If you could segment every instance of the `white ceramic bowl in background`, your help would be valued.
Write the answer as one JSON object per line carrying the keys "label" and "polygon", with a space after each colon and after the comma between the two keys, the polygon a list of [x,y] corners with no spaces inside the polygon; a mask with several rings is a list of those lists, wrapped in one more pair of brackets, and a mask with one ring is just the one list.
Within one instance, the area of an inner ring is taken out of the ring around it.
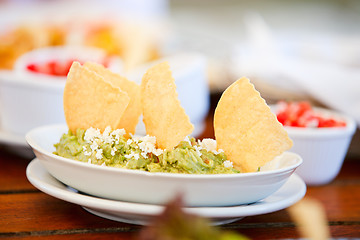
{"label": "white ceramic bowl in background", "polygon": [[67,127],[63,125],[51,125],[37,128],[31,131],[26,135],[26,139],[37,157],[50,174],[60,181],[78,190],[95,196],[112,199],[133,202],[153,204],[164,204],[173,198],[175,194],[182,193],[184,196],[185,206],[226,206],[252,203],[265,198],[279,189],[287,180],[298,166],[301,164],[302,160],[297,154],[287,152],[273,160],[278,163],[272,165],[273,169],[270,166],[262,171],[253,173],[200,175],[195,174],[151,173],[137,170],[121,169],[90,164],[57,156],[51,153],[56,150],[53,145],[58,142],[62,134],[67,132]]}
{"label": "white ceramic bowl in background", "polygon": [[[315,107],[312,109],[317,113],[319,113],[324,116],[334,117],[336,119],[346,121],[346,127],[341,128],[328,127],[330,128],[309,128],[291,127],[285,126],[285,128],[288,133],[289,137],[293,140],[294,144],[290,150],[293,152],[298,154],[302,157],[303,161],[302,165],[297,168],[296,173],[309,185],[322,185],[331,182],[338,174],[341,168],[349,146],[356,129],[356,123],[352,118],[334,111]],[[276,112],[276,106],[272,106],[273,111]]]}
{"label": "white ceramic bowl in background", "polygon": [[[106,56],[103,51],[94,48],[76,47],[53,47],[34,50],[25,54],[16,61],[14,71],[0,71],[0,111],[1,127],[4,131],[15,134],[24,136],[32,128],[48,124],[57,123],[65,123],[63,108],[63,92],[66,80],[66,77],[48,75],[46,74],[38,74],[27,70],[26,66],[30,63],[41,63],[53,60],[63,60],[78,59],[82,61],[90,60],[101,63]],[[121,60],[112,57],[109,61],[109,65],[113,69],[120,71],[121,67]]]}
{"label": "white ceramic bowl in background", "polygon": [[1,127],[5,131],[24,136],[26,132],[35,127],[52,123],[65,123],[62,99],[65,81],[54,81],[51,79],[37,79],[36,77],[24,76],[20,76],[11,72],[0,72],[0,81]]}
{"label": "white ceramic bowl in background", "polygon": [[[27,70],[26,66],[30,63],[39,63],[49,60],[63,60],[71,58],[75,58],[84,61],[88,60],[97,62],[101,62],[104,56],[103,52],[93,48],[75,47],[56,47],[35,50],[26,54],[19,58],[15,65],[15,70],[11,72],[7,71],[0,72],[0,113],[2,129],[12,133],[23,135],[31,129],[40,126],[55,123],[65,123],[62,102],[63,90],[65,85],[66,77],[53,76],[42,74],[37,74]],[[204,120],[208,112],[210,101],[210,95],[206,78],[206,61],[203,55],[195,53],[178,53],[173,55],[159,59],[155,62],[148,63],[140,66],[127,74],[128,79],[140,83],[143,76],[147,69],[159,62],[168,61],[172,71],[176,82],[178,95],[179,99],[195,128],[192,136],[198,136],[203,130],[204,124]],[[121,73],[122,69],[121,63],[117,58],[112,58],[109,62],[109,69],[121,75],[125,75],[125,73]],[[146,132],[141,118],[135,133],[142,135]]]}

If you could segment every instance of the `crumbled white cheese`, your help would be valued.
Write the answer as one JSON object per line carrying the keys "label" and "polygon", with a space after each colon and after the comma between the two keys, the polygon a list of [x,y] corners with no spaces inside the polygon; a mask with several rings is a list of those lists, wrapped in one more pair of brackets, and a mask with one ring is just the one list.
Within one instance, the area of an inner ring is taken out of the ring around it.
{"label": "crumbled white cheese", "polygon": [[88,152],[86,146],[83,146],[83,151],[85,156],[90,156],[91,154],[91,152]]}
{"label": "crumbled white cheese", "polygon": [[194,147],[196,151],[196,153],[197,153],[199,157],[203,154],[199,151],[203,149],[201,148],[203,147],[195,145]]}
{"label": "crumbled white cheese", "polygon": [[102,153],[103,155],[103,150],[102,149],[98,149],[96,153],[95,157],[100,160],[100,159],[104,158],[103,157]]}
{"label": "crumbled white cheese", "polygon": [[158,156],[162,154],[163,154],[164,150],[160,149],[155,149],[151,152],[155,155]]}
{"label": "crumbled white cheese", "polygon": [[217,150],[217,145],[216,140],[208,138],[206,138],[201,141],[198,141],[199,145],[204,149],[215,154],[218,154],[223,152],[222,148]]}
{"label": "crumbled white cheese", "polygon": [[[127,133],[124,129],[117,129],[112,131],[111,126],[107,126],[102,134],[99,129],[91,128],[87,129],[84,136],[84,140],[90,145],[90,152],[84,145],[83,150],[85,156],[90,156],[93,154],[95,154],[96,159],[103,159],[103,150],[99,147],[103,143],[111,144],[115,143],[118,144],[121,137]],[[130,133],[131,138],[126,141],[126,144],[129,145],[133,143],[138,143],[133,147],[142,151],[139,153],[131,153],[124,156],[127,158],[135,158],[137,161],[140,157],[140,153],[142,157],[147,158],[149,153],[159,156],[163,153],[163,149],[157,149],[155,143],[156,145],[156,138],[148,135],[143,137],[134,136]],[[117,150],[115,146],[111,150],[111,155],[115,156]],[[191,145],[189,138],[187,138],[187,139]],[[91,162],[91,159],[88,160]]]}
{"label": "crumbled white cheese", "polygon": [[98,143],[95,141],[93,141],[90,146],[91,150],[94,151],[98,149],[99,147]]}
{"label": "crumbled white cheese", "polygon": [[110,126],[107,126],[104,131],[101,137],[101,140],[105,142],[106,143],[112,144],[114,141],[114,139],[110,134],[112,130]]}
{"label": "crumbled white cheese", "polygon": [[147,135],[141,138],[141,142],[138,143],[138,145],[141,151],[145,153],[147,159],[147,153],[152,153],[157,156],[158,156],[163,153],[163,151],[162,149],[158,149],[155,147],[156,141],[156,137]]}
{"label": "crumbled white cheese", "polygon": [[112,136],[117,140],[119,140],[121,136],[125,135],[126,133],[125,129],[117,129],[113,131],[112,131],[110,135]]}
{"label": "crumbled white cheese", "polygon": [[224,153],[224,150],[223,149],[219,149],[213,153],[216,153],[214,154]]}
{"label": "crumbled white cheese", "polygon": [[111,150],[111,155],[114,156],[115,156],[115,154],[117,150],[116,146],[115,148],[114,146]]}
{"label": "crumbled white cheese", "polygon": [[129,145],[134,141],[132,139],[128,139],[126,143],[128,145]]}
{"label": "crumbled white cheese", "polygon": [[132,152],[129,154],[124,155],[125,158],[129,159],[134,158],[136,160],[138,160],[140,157],[141,156],[137,153]]}
{"label": "crumbled white cheese", "polygon": [[200,146],[207,150],[208,151],[212,151],[216,150],[217,146],[216,141],[214,139],[206,138],[201,141]]}
{"label": "crumbled white cheese", "polygon": [[231,160],[227,160],[223,162],[225,168],[232,168],[233,166],[233,162],[229,161]]}
{"label": "crumbled white cheese", "polygon": [[183,141],[185,141],[189,143],[191,147],[192,144],[188,136],[186,136]]}
{"label": "crumbled white cheese", "polygon": [[84,136],[84,140],[89,143],[93,142],[95,138],[100,138],[101,134],[99,129],[97,129],[90,127],[91,128],[87,129]]}

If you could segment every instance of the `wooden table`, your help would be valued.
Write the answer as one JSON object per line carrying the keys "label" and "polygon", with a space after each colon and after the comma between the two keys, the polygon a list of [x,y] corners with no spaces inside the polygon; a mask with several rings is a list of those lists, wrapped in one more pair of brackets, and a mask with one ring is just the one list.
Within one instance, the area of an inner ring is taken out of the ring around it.
{"label": "wooden table", "polygon": [[[37,238],[44,239],[135,239],[143,227],[140,226],[122,223],[101,218],[87,212],[80,206],[57,199],[41,192],[32,186],[28,181],[25,174],[25,170],[31,159],[22,157],[7,151],[8,147],[1,145],[0,150],[0,238],[9,239],[33,239]],[[317,187],[309,187],[305,197],[310,197],[319,200],[324,206],[327,214],[332,237],[337,238],[360,238],[360,156],[348,156],[338,177],[330,184]],[[221,228],[240,232],[253,239],[272,239],[297,238],[301,237],[286,210],[282,210],[273,213],[257,216],[248,217],[233,223],[221,226]],[[207,119],[206,129],[200,138],[207,137],[213,137],[212,120],[212,112]]]}

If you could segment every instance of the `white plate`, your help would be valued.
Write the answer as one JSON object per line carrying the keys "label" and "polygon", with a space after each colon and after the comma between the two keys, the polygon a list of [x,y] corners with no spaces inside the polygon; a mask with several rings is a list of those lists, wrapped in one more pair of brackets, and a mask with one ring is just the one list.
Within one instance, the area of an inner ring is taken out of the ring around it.
{"label": "white plate", "polygon": [[269,196],[281,187],[301,163],[302,159],[299,155],[289,152],[285,152],[264,166],[260,172],[233,174],[180,174],[156,172],[151,172],[102,166],[97,165],[66,158],[53,154],[55,150],[54,144],[58,142],[62,134],[69,131],[65,125],[49,125],[34,129],[26,135],[26,139],[37,157],[49,172],[54,177],[65,184],[85,193],[104,198],[149,204],[163,204],[169,201],[178,192],[183,192],[185,205],[195,207],[232,205],[254,203]]}
{"label": "white plate", "polygon": [[[72,203],[80,205],[93,214],[109,219],[128,223],[144,225],[148,224],[151,219],[159,214],[163,211],[164,207],[159,205],[143,204],[120,201],[111,200],[90,196],[77,191],[63,184],[51,176],[42,165],[38,159],[35,159],[28,165],[26,173],[29,180],[34,186],[45,193],[62,200]],[[289,207],[301,199],[302,199],[306,192],[306,186],[302,179],[294,173],[283,186],[276,192],[270,196],[260,201],[253,204],[247,205],[220,207],[188,207],[184,208],[184,212],[195,214],[204,217],[212,219],[214,225],[218,225],[232,222],[247,216],[251,216],[269,213]]]}

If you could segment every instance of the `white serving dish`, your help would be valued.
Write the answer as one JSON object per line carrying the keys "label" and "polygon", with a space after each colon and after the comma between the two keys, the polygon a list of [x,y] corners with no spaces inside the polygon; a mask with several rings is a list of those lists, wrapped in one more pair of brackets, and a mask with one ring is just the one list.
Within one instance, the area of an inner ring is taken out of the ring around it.
{"label": "white serving dish", "polygon": [[[134,224],[146,225],[150,224],[154,219],[164,211],[164,206],[160,205],[145,204],[106,199],[87,195],[63,184],[49,174],[39,160],[35,158],[29,164],[26,170],[26,174],[29,181],[37,188],[47,194],[54,197],[74,204],[78,204],[91,213],[107,219]],[[181,209],[187,213],[194,214],[211,219],[211,223],[215,225],[226,224],[236,221],[244,217],[270,213],[284,209],[294,204],[304,197],[306,190],[306,186],[303,180],[295,174],[292,174],[283,186],[273,194],[266,198],[253,204],[245,205],[224,206],[216,207],[185,207]]]}
{"label": "white serving dish", "polygon": [[85,193],[104,198],[132,202],[152,204],[164,204],[173,198],[177,193],[183,193],[186,206],[227,206],[253,203],[258,201],[267,197],[276,191],[285,183],[302,161],[301,157],[293,153],[287,152],[275,159],[276,163],[272,165],[275,169],[269,169],[254,173],[208,175],[186,174],[152,173],[134,170],[122,169],[94,165],[65,158],[52,154],[55,149],[53,145],[59,141],[61,135],[67,132],[67,127],[63,125],[51,125],[37,128],[31,131],[26,135],[26,139],[37,157],[52,176],[65,184]]}
{"label": "white serving dish", "polygon": [[[341,168],[349,147],[351,141],[356,129],[356,123],[352,118],[344,114],[328,109],[314,107],[313,110],[318,113],[324,116],[333,117],[338,120],[342,120],[346,122],[346,127],[314,128],[291,127],[287,126],[284,127],[290,137],[294,142],[293,146],[290,150],[295,153],[299,154],[303,158],[303,163],[296,169],[296,173],[309,185],[322,185],[331,182],[338,174]],[[276,106],[272,106],[273,111],[276,112]]]}

